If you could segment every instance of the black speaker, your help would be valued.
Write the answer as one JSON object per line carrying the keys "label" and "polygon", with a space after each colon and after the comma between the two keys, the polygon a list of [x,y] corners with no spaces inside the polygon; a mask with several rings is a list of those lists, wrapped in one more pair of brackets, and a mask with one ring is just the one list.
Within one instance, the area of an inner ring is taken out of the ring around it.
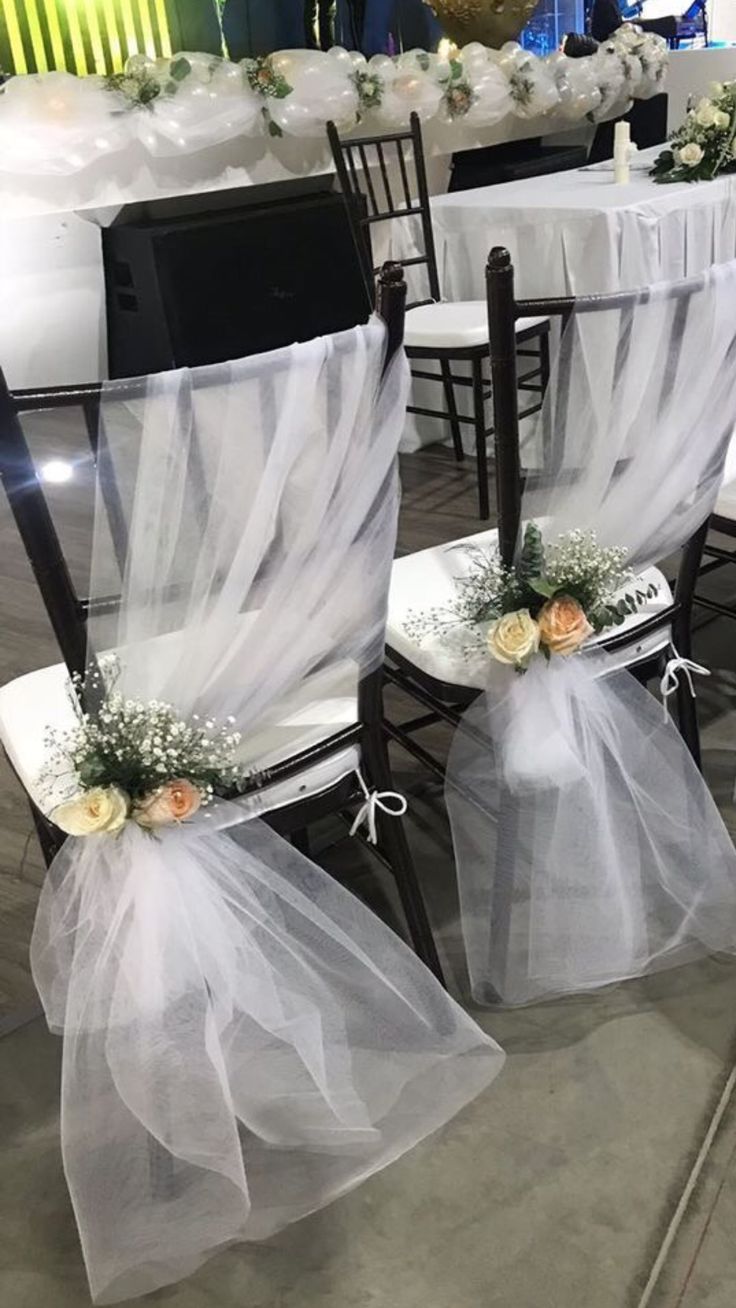
{"label": "black speaker", "polygon": [[539,137],[518,142],[503,143],[499,145],[455,152],[452,158],[449,192],[454,192],[503,183],[580,167],[587,162],[587,153],[583,146],[553,146],[543,145]]}
{"label": "black speaker", "polygon": [[[661,93],[646,100],[634,101],[631,109],[624,117],[630,124],[631,140],[642,150],[667,142],[668,97],[666,93]],[[614,151],[615,121],[609,120],[598,125],[589,158],[590,164],[612,159]]]}
{"label": "black speaker", "polygon": [[110,377],[128,377],[183,366],[198,366],[234,359],[344,329],[366,321],[371,308],[341,196],[328,190],[312,195],[220,211],[124,223],[103,230]]}

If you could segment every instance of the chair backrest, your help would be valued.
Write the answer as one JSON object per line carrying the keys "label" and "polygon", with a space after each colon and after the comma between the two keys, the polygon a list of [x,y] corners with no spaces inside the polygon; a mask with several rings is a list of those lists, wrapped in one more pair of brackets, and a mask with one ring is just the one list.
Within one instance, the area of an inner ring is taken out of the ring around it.
{"label": "chair backrest", "polygon": [[440,300],[440,289],[420,120],[416,113],[411,113],[409,130],[342,140],[333,122],[326,125],[337,174],[345,201],[358,255],[367,285],[371,287],[378,268],[373,263],[371,232],[378,224],[415,218],[422,232],[419,253],[404,257],[393,251],[391,257],[404,268],[426,269],[429,295],[409,302],[409,308]]}
{"label": "chair backrest", "polygon": [[[509,252],[495,247],[488,258],[487,273],[500,551],[507,564],[513,560],[520,531],[523,491],[533,489],[522,469],[518,413],[515,327],[518,317],[559,315],[565,327],[539,422],[551,452],[537,484],[547,479],[546,503],[556,521],[597,530],[616,536],[606,543],[626,546],[633,560],[656,562],[680,546],[704,538],[703,526],[713,508],[736,411],[736,261],[684,280],[643,289],[590,297],[516,301],[514,293],[514,272]],[[689,587],[697,571],[691,558],[683,560]]]}
{"label": "chair backrest", "polygon": [[[88,660],[87,623],[95,614],[114,613],[120,602],[119,593],[93,599],[76,589],[40,476],[21,421],[24,415],[46,411],[81,410],[96,469],[112,546],[122,576],[127,550],[126,526],[113,460],[104,454],[104,424],[98,424],[103,383],[12,393],[0,371],[0,475],[14,518],[65,663],[71,673],[83,674]],[[401,268],[386,264],[378,279],[376,302],[378,312],[386,324],[388,335],[385,370],[402,345],[406,289]],[[142,378],[104,383],[105,402],[140,403],[145,398],[150,379]],[[221,372],[211,369],[212,385],[221,385]],[[208,369],[198,370],[208,386]]]}

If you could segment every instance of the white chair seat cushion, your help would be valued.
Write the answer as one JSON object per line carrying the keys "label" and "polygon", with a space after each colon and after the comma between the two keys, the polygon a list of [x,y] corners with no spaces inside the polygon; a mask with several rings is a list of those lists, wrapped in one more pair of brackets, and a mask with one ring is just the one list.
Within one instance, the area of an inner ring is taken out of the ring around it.
{"label": "white chair seat cushion", "polygon": [[736,480],[723,484],[715,508],[716,515],[730,520],[736,522]]}
{"label": "white chair seat cushion", "polygon": [[[299,753],[358,722],[357,684],[358,676],[356,664],[346,662],[312,677],[268,714],[268,719],[242,742],[238,757],[252,770],[261,770]],[[45,763],[44,737],[48,727],[63,731],[74,727],[75,717],[67,692],[67,668],[61,663],[17,678],[0,689],[0,738],[15,772],[33,800],[47,816],[63,797],[61,793],[49,795],[38,782]],[[326,790],[360,766],[360,752],[357,746],[351,746],[297,775],[238,801],[245,816],[274,810]]]}
{"label": "white chair seat cushion", "polygon": [[[467,568],[467,557],[459,546],[470,544],[487,548],[497,543],[497,531],[493,529],[400,558],[393,564],[387,631],[387,645],[421,671],[439,681],[465,687],[484,688],[487,676],[487,657],[482,653],[468,655],[468,630],[462,627],[449,628],[442,635],[428,635],[419,640],[407,634],[405,623],[410,616],[423,610],[450,607],[457,594],[454,582]],[[664,575],[657,568],[649,568],[639,578],[643,589],[651,584],[657,587],[657,595],[613,631],[618,635],[627,631],[631,636],[631,644],[611,655],[617,666],[628,666],[649,658],[667,646],[671,638],[670,629],[665,627],[637,641],[636,630],[642,621],[672,604],[672,593]],[[602,643],[611,635],[611,630],[591,639],[591,644]]]}
{"label": "white chair seat cushion", "polygon": [[[458,302],[444,302],[418,306],[409,310],[406,315],[405,341],[406,347],[427,348],[464,348],[487,344],[489,340],[488,311],[484,301],[462,301]],[[517,323],[517,333],[537,327],[541,329],[548,320],[541,318],[520,319]]]}
{"label": "white chair seat cushion", "polygon": [[725,464],[723,481],[714,512],[720,516],[736,522],[736,433],[731,440]]}

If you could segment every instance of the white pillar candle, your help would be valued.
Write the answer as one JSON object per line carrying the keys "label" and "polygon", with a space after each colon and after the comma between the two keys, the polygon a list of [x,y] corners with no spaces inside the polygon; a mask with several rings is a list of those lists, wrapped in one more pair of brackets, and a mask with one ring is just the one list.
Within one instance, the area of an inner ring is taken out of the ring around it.
{"label": "white pillar candle", "polygon": [[618,184],[625,184],[630,181],[630,124],[626,121],[620,121],[615,124],[614,141],[614,181]]}

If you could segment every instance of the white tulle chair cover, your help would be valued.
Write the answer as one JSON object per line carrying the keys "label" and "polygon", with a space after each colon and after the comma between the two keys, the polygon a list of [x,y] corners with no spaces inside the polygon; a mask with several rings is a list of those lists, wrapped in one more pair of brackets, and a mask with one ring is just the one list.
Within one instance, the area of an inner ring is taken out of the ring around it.
{"label": "white tulle chair cover", "polygon": [[[664,717],[662,704],[605,653],[590,648],[570,658],[538,659],[523,677],[489,660],[487,689],[467,712],[454,738],[448,770],[447,798],[458,868],[463,928],[474,995],[478,1001],[523,1004],[546,996],[596,987],[684,961],[700,952],[736,948],[736,854],[718,811],[675,726]],[[684,283],[660,286],[610,300],[580,302],[564,334],[540,423],[547,424],[560,461],[552,490],[525,494],[521,519],[542,521],[546,540],[573,528],[594,529],[601,544],[626,546],[637,570],[662,560],[686,541],[706,519],[715,503],[736,409],[736,262]]]}
{"label": "white tulle chair cover", "polygon": [[[186,1275],[214,1250],[234,1240],[262,1238],[338,1197],[432,1132],[491,1081],[504,1055],[451,999],[406,946],[360,902],[256,818],[250,805],[222,804],[185,827],[165,829],[156,840],[131,825],[117,838],[70,839],[56,859],[43,892],[32,945],[33,970],[50,1025],[64,1034],[61,1131],[64,1162],[93,1296],[107,1303],[147,1292]],[[397,456],[408,386],[406,363],[397,357],[382,382],[386,330],[378,319],[349,333],[213,369],[172,373],[151,379],[144,399],[123,405],[112,388],[103,400],[93,575],[96,599],[122,591],[122,605],[111,619],[103,602],[91,619],[91,648],[118,650],[123,690],[132,697],[167,699],[182,712],[233,716],[246,739],[278,715],[275,706],[297,686],[332,669],[372,670],[381,660],[387,589],[396,530]],[[116,469],[121,503],[111,501],[109,468]],[[119,553],[128,536],[127,565],[119,576]]]}

